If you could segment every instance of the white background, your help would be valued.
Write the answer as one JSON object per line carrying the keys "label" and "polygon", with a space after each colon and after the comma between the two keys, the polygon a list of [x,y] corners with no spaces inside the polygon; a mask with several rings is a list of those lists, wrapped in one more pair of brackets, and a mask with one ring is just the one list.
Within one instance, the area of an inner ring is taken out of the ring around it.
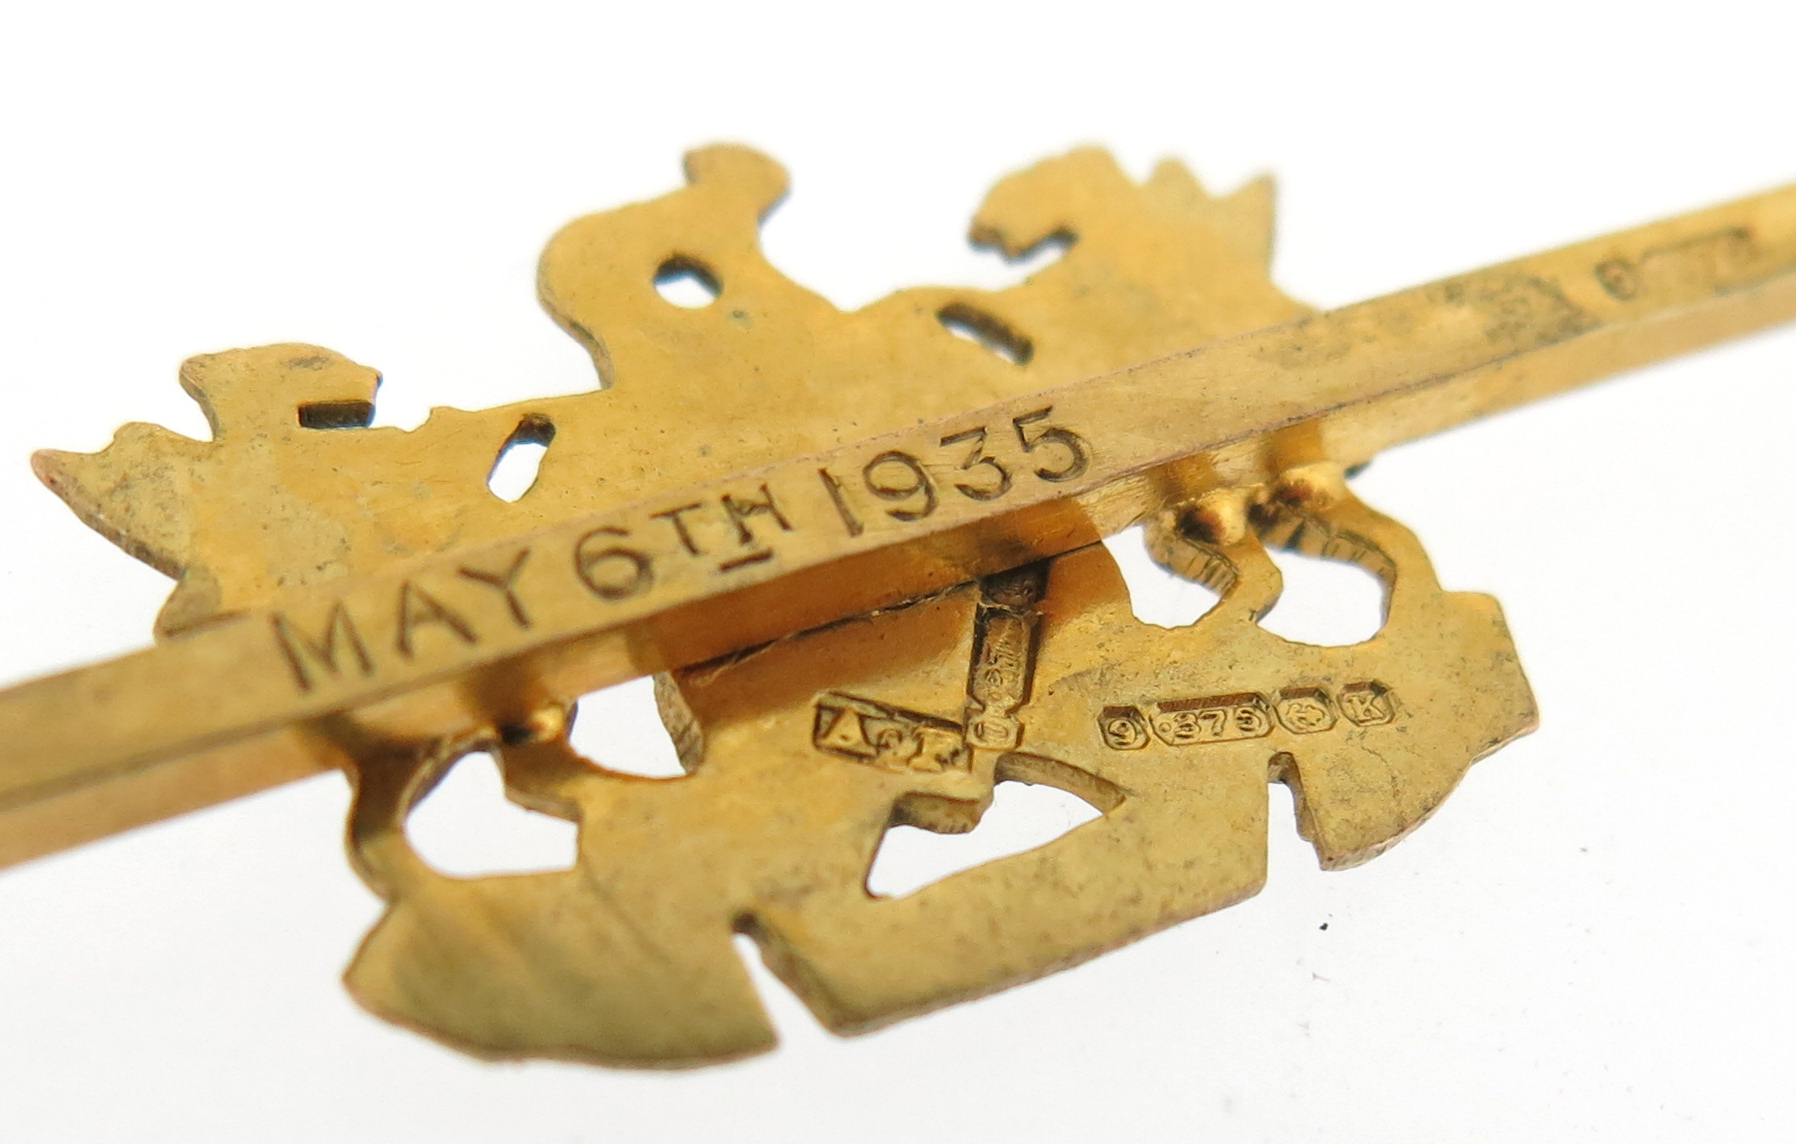
{"label": "white background", "polygon": [[[1271,879],[1262,896],[1052,979],[854,1041],[831,1039],[763,975],[786,1046],[744,1065],[673,1075],[479,1064],[361,1014],[336,979],[376,906],[340,858],[344,784],[330,777],[0,874],[0,1138],[7,1141],[1184,1139],[1374,1141],[1787,1139],[1792,1126],[1796,947],[1787,810],[1796,791],[1789,457],[1796,333],[1786,329],[1388,454],[1359,483],[1362,494],[1420,532],[1446,585],[1500,595],[1539,696],[1543,729],[1482,765],[1417,836],[1358,871],[1320,874],[1276,797]],[[542,239],[569,217],[672,189],[684,148],[721,138],[755,143],[789,164],[795,193],[765,234],[775,264],[847,307],[909,283],[1007,283],[1017,272],[961,244],[966,218],[996,176],[1082,141],[1107,143],[1138,177],[1163,153],[1184,157],[1216,189],[1272,169],[1283,186],[1277,278],[1292,295],[1329,306],[1796,179],[1795,21],[1787,4],[1250,4],[556,5],[192,4],[8,4],[0,27],[0,683],[139,647],[168,585],[80,526],[28,473],[31,448],[97,449],[128,418],[205,432],[174,376],[186,354],[280,340],[317,341],[385,370],[382,421],[415,425],[432,403],[474,407],[589,384],[585,356],[535,309],[531,273]]]}

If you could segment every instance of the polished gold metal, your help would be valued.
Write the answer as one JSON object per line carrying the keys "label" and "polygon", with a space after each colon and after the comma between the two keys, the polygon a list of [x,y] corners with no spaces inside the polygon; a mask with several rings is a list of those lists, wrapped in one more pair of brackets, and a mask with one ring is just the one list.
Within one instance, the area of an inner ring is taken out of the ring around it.
{"label": "polished gold metal", "polygon": [[[1268,778],[1299,792],[1300,826],[1328,867],[1367,859],[1422,822],[1475,760],[1533,726],[1533,704],[1494,601],[1441,590],[1414,536],[1354,498],[1341,473],[1388,445],[1796,315],[1796,187],[1317,315],[1270,284],[1271,184],[1215,198],[1173,162],[1134,184],[1101,151],[1077,151],[1003,180],[975,217],[974,238],[1017,255],[1051,240],[1068,247],[1060,260],[1008,291],[910,290],[847,314],[782,277],[759,253],[758,222],[785,191],[784,171],[751,150],[718,146],[691,154],[684,190],[569,225],[543,255],[544,305],[592,352],[604,389],[472,413],[440,409],[417,431],[370,428],[377,374],[318,346],[273,346],[190,359],[180,376],[214,428],[211,442],[133,424],[100,454],[40,453],[38,474],[95,529],[178,580],[151,650],[0,693],[0,861],[16,861],[335,765],[356,782],[350,853],[389,908],[350,968],[349,986],[369,1008],[474,1052],[651,1065],[697,1064],[765,1049],[773,1036],[729,939],[750,932],[773,967],[832,1029],[859,1030],[1045,973],[1256,892],[1263,878]],[[431,869],[405,838],[405,817],[451,765],[479,750],[496,754],[516,800],[581,823],[580,861],[568,871],[460,880]],[[1084,798],[1103,816],[1051,843],[889,900],[865,890],[871,859],[890,825],[969,830],[1001,781],[1045,782]],[[1346,648],[1299,645],[1258,626],[1279,588],[1268,544],[1361,564],[1385,583],[1387,618],[1377,637]],[[578,756],[566,739],[579,695],[652,671],[687,777],[641,780]],[[1163,567],[1218,589],[1223,602],[1195,624],[1170,631],[1137,621],[1100,538],[1140,520]],[[497,459],[522,444],[547,446],[536,483],[513,504],[487,488]],[[695,309],[672,305],[655,285],[683,276],[712,295]]]}

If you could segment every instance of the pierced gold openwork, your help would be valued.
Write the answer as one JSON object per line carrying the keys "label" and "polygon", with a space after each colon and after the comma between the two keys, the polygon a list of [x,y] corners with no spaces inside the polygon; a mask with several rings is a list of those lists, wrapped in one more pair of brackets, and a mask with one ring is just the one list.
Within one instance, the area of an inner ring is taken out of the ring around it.
{"label": "pierced gold openwork", "polygon": [[[1796,188],[1747,200],[1321,315],[1269,281],[1273,188],[1265,179],[1217,197],[1173,161],[1136,183],[1099,150],[1075,150],[1002,180],[975,214],[972,239],[1016,257],[1052,242],[1063,256],[1009,290],[910,289],[847,313],[784,277],[760,253],[759,224],[786,191],[784,170],[746,147],[710,147],[687,156],[687,185],[660,198],[574,221],[549,242],[538,277],[544,306],[592,355],[600,383],[590,392],[474,411],[439,409],[415,431],[373,427],[378,374],[320,346],[279,345],[194,357],[179,375],[213,428],[207,442],[134,423],[98,454],[38,453],[36,471],[90,526],[177,580],[150,652],[0,694],[0,729],[23,749],[0,782],[1,860],[14,861],[329,766],[354,782],[349,856],[387,908],[348,968],[348,987],[370,1010],[483,1056],[557,1056],[619,1065],[690,1066],[765,1050],[774,1035],[731,940],[741,933],[830,1029],[855,1032],[1039,976],[1254,894],[1264,881],[1269,781],[1293,788],[1300,830],[1329,869],[1370,859],[1428,818],[1472,763],[1534,726],[1534,704],[1495,601],[1441,588],[1416,537],[1354,496],[1343,473],[1386,445],[1796,313]],[[578,860],[567,870],[466,878],[433,869],[407,838],[406,818],[453,765],[476,751],[494,754],[516,803],[578,823]],[[868,870],[888,829],[971,830],[1003,782],[1048,784],[1090,803],[1098,817],[1048,843],[889,898],[868,891]],[[1280,593],[1276,548],[1360,565],[1382,583],[1386,613],[1376,636],[1341,648],[1295,643],[1259,625]],[[570,744],[582,693],[650,673],[685,775],[651,780]],[[1215,609],[1182,628],[1140,622],[1101,537],[1138,521],[1160,566],[1220,593]],[[489,479],[512,449],[541,451],[533,484],[499,496]],[[66,732],[105,698],[108,715],[74,748]]]}

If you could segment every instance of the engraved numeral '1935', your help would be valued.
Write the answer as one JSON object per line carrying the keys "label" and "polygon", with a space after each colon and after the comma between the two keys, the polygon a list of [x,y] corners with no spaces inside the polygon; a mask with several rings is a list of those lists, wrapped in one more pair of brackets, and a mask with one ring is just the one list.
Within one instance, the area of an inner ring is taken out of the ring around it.
{"label": "engraved numeral '1935'", "polygon": [[[930,517],[939,506],[942,494],[924,461],[914,454],[896,449],[879,453],[863,465],[860,483],[866,493],[889,506],[883,510],[895,520],[910,523]],[[1012,429],[1023,454],[1036,463],[1032,471],[1041,480],[1057,483],[1075,480],[1088,471],[1091,461],[1090,448],[1080,434],[1048,422],[1054,410],[1049,406],[1011,418]],[[938,470],[952,466],[951,475],[942,479],[950,489],[975,502],[999,501],[1015,487],[1016,468],[988,452],[990,435],[988,427],[981,426],[945,436],[939,442],[943,448],[965,447],[951,462],[937,463]],[[850,501],[846,484],[828,469],[817,472],[849,536],[860,536],[866,526]]]}

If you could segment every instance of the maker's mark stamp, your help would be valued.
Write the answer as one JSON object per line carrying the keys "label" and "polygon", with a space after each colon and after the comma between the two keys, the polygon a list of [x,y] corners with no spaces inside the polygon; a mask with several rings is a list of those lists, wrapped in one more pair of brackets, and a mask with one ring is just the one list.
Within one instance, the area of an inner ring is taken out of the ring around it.
{"label": "maker's mark stamp", "polygon": [[939,773],[970,768],[970,759],[961,728],[950,721],[841,693],[828,693],[817,698],[812,744],[819,749],[889,771]]}

